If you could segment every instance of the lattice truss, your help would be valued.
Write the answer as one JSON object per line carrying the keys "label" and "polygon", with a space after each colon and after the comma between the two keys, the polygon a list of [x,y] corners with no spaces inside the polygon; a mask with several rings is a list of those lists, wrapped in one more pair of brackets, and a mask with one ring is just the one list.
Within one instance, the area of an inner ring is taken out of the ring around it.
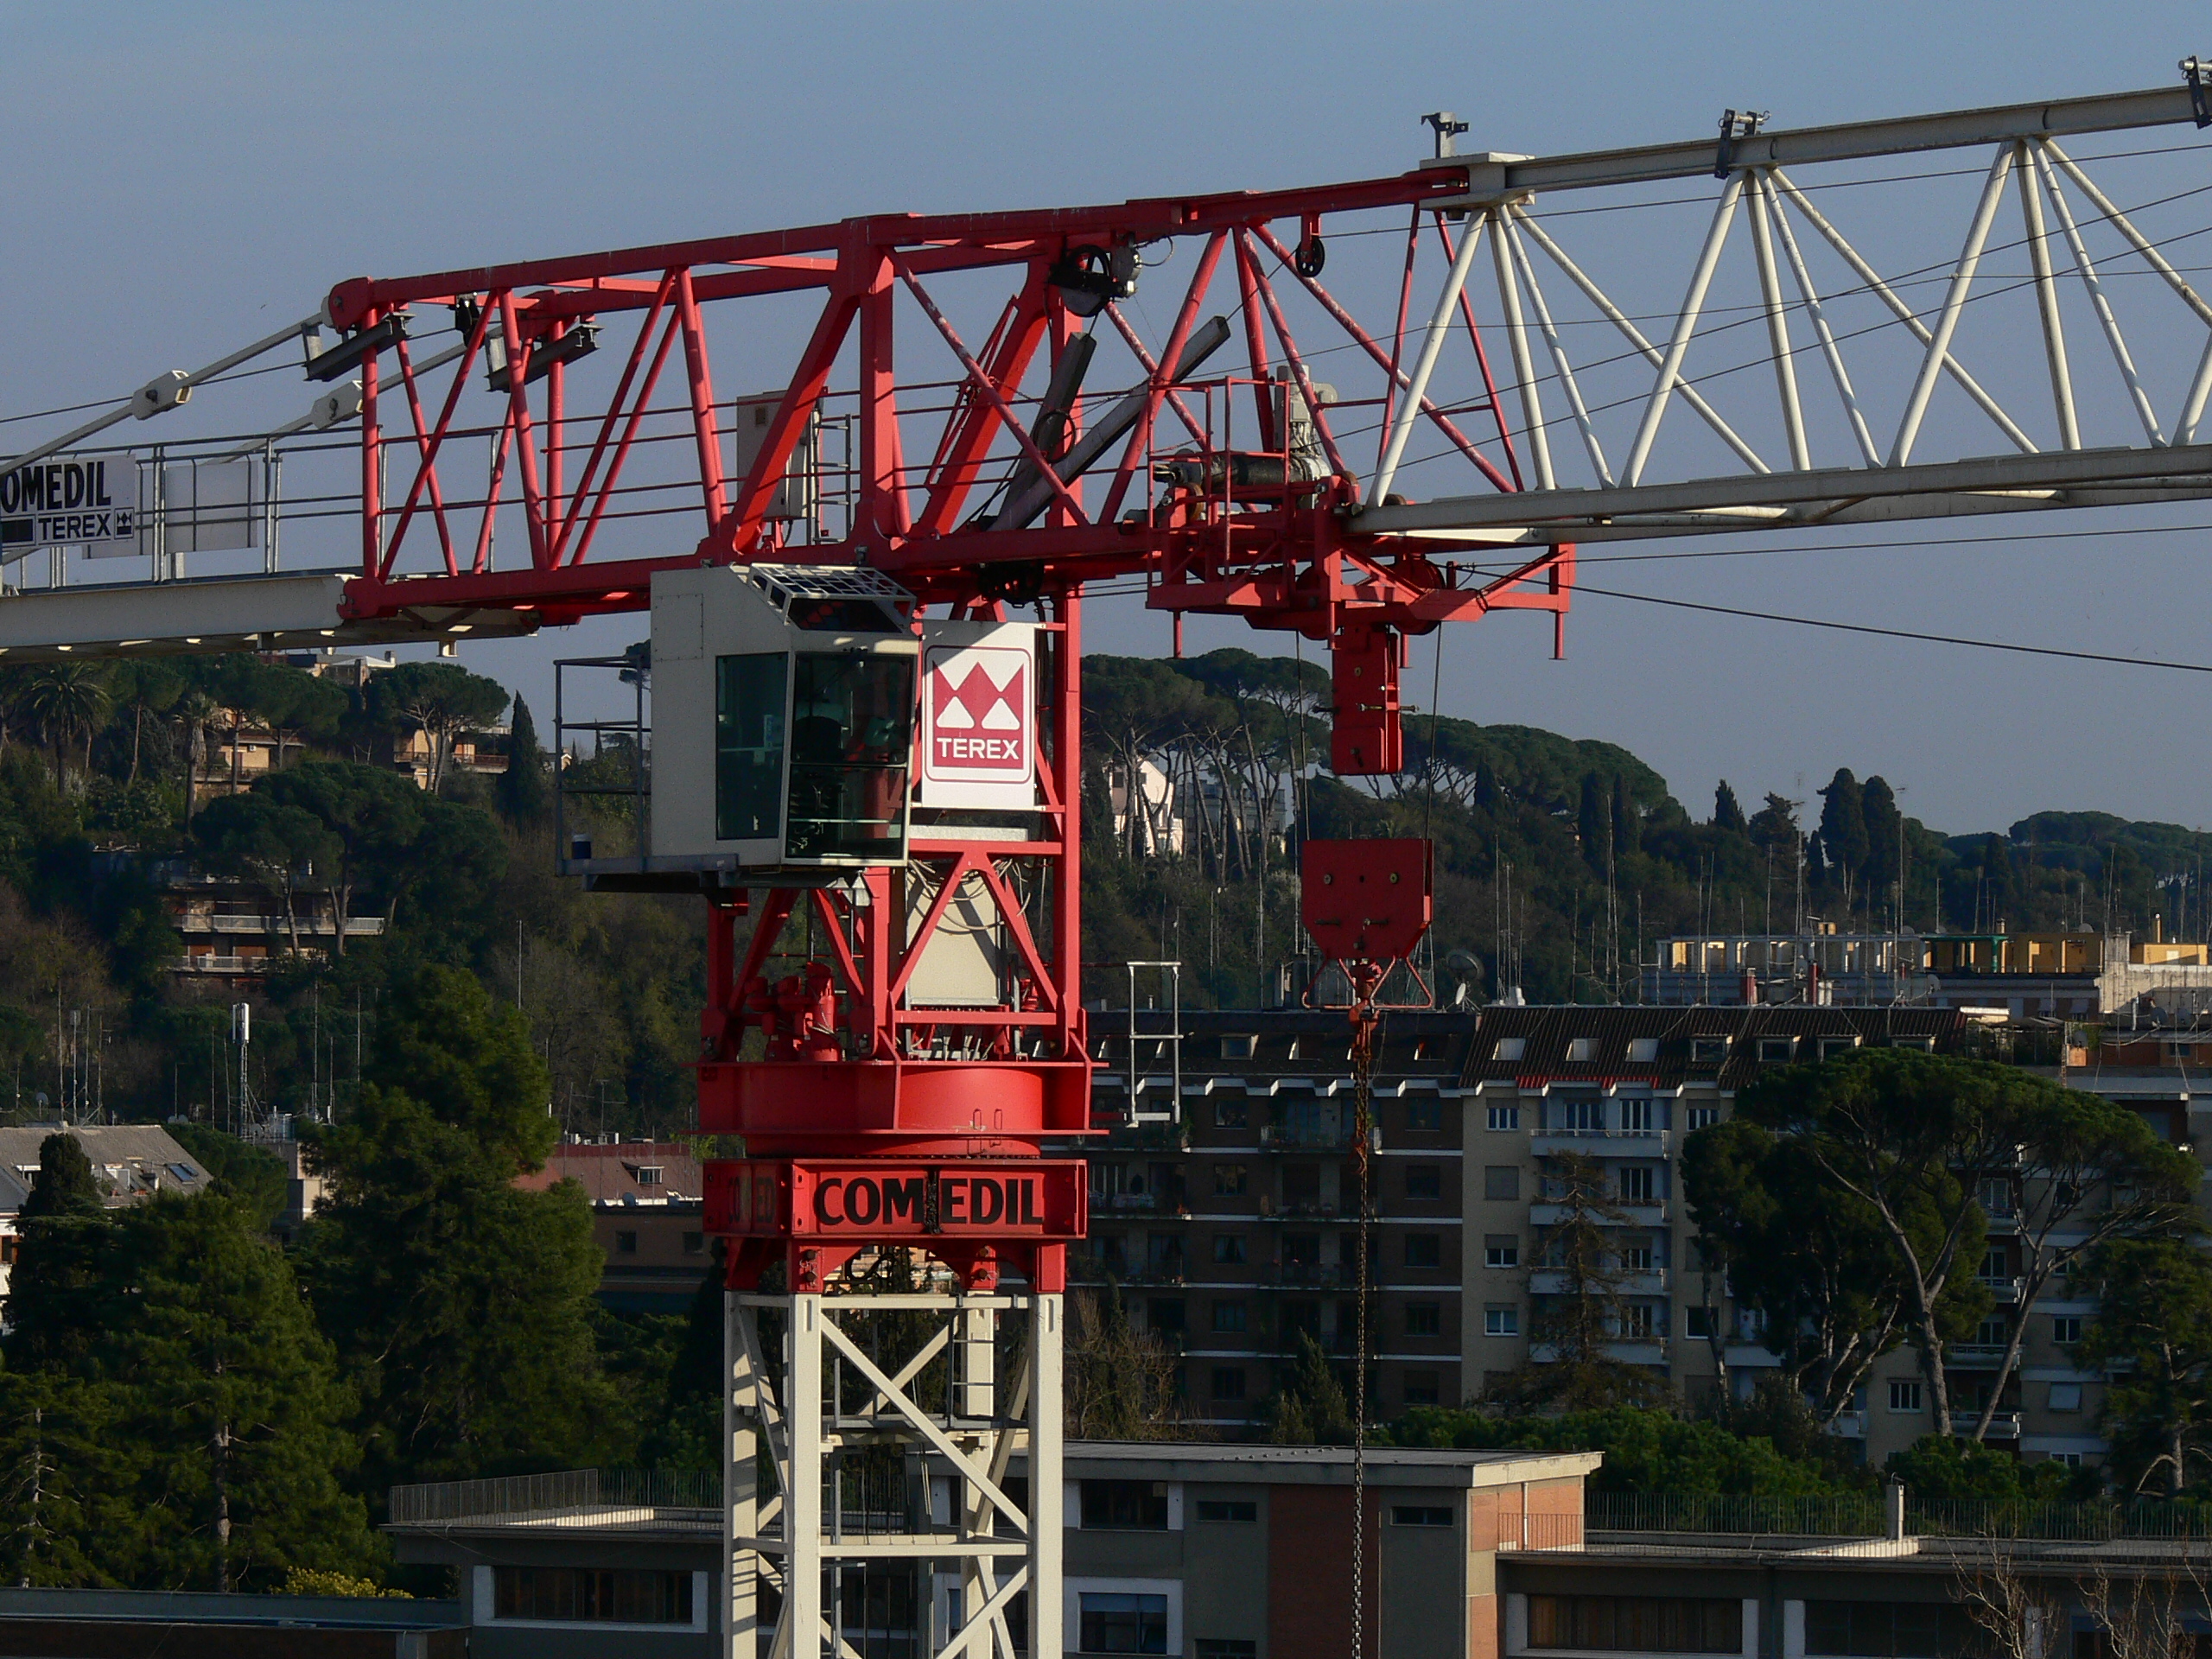
{"label": "lattice truss", "polygon": [[[1528,526],[1582,537],[1752,528],[2171,499],[2205,493],[2200,432],[2212,379],[2212,308],[2191,281],[2203,253],[2202,145],[2106,141],[2107,168],[2128,174],[2133,190],[2108,188],[2053,136],[2032,132],[2001,137],[1982,168],[1887,163],[1877,176],[1837,178],[1838,164],[1800,168],[1757,159],[1766,141],[1732,111],[1700,237],[1653,238],[1635,250],[1632,299],[1573,251],[1578,239],[1618,244],[1581,198],[1507,190],[1473,215],[1472,233],[1445,279],[1436,311],[1489,301],[1506,343],[1501,377],[1533,499],[1478,504],[1458,498],[1362,515],[1366,528]],[[1370,499],[1399,487],[1411,423],[1401,415],[1389,434]],[[1669,305],[1650,307],[1655,270],[1681,283]],[[1697,205],[1677,191],[1645,216]]]}
{"label": "lattice truss", "polygon": [[922,1637],[920,1653],[940,1659],[1057,1659],[1062,1645],[1058,1608],[1030,1590],[1059,1582],[1060,1516],[1060,1295],[893,1294],[842,1296],[734,1294],[728,1298],[726,1431],[731,1451],[728,1491],[731,1651],[743,1659],[862,1659],[870,1630],[912,1629]]}

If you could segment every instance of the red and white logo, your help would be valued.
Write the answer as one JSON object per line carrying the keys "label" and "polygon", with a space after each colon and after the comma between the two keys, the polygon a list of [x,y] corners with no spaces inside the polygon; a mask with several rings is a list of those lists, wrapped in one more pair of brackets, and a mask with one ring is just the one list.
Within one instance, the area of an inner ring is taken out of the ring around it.
{"label": "red and white logo", "polygon": [[1018,651],[983,647],[933,654],[929,683],[931,716],[927,766],[933,776],[998,781],[1027,773],[1032,767],[1033,718],[1029,697],[1027,656]]}
{"label": "red and white logo", "polygon": [[[1003,626],[989,629],[993,643],[931,644],[925,653],[925,687],[922,765],[925,803],[936,795],[943,804],[1032,805],[1036,760],[1033,646],[1025,627],[1019,634]],[[976,785],[995,785],[996,790],[979,796]],[[931,785],[968,787],[931,791]]]}

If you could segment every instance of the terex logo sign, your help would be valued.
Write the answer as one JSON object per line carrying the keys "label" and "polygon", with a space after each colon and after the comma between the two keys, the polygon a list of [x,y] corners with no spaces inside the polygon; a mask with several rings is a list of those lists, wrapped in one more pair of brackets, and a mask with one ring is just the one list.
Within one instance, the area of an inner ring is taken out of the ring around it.
{"label": "terex logo sign", "polygon": [[[925,643],[921,797],[923,804],[995,808],[1033,808],[1037,755],[1033,630],[1030,624],[966,626],[946,639],[934,629]],[[947,632],[960,625],[938,625]]]}
{"label": "terex logo sign", "polygon": [[988,772],[995,781],[1005,772],[1020,772],[1030,766],[1030,737],[1033,724],[1028,695],[1027,660],[1021,652],[1006,650],[978,649],[949,652],[931,669],[931,722],[930,766],[939,775],[971,772]]}

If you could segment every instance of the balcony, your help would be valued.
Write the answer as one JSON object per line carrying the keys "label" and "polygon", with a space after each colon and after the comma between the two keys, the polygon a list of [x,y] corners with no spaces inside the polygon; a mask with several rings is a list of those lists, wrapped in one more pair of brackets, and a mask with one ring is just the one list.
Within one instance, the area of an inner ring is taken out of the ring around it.
{"label": "balcony", "polygon": [[1262,1198],[1259,1205],[1261,1218],[1269,1220],[1357,1220],[1357,1216],[1348,1211],[1343,1211],[1334,1203],[1310,1198],[1281,1201]]}
{"label": "balcony", "polygon": [[1260,1145],[1267,1150],[1343,1150],[1350,1148],[1353,1139],[1351,1125],[1299,1125],[1269,1124],[1262,1127],[1260,1132]]}
{"label": "balcony", "polygon": [[[1617,1223],[1600,1221],[1600,1225],[1627,1225],[1647,1228],[1664,1226],[1668,1219],[1668,1205],[1662,1202],[1626,1202],[1611,1200],[1614,1206],[1626,1216],[1625,1222]],[[1539,1227],[1557,1225],[1568,1219],[1569,1207],[1560,1204],[1539,1202],[1529,1206],[1530,1223]]]}
{"label": "balcony", "polygon": [[1102,1193],[1094,1191],[1090,1196],[1090,1207],[1094,1211],[1126,1211],[1146,1212],[1155,1211],[1160,1208],[1158,1195],[1146,1192]]}
{"label": "balcony", "polygon": [[248,957],[211,954],[186,955],[174,959],[171,965],[175,971],[218,975],[256,975],[267,972],[274,964],[284,959],[263,956]]}
{"label": "balcony", "polygon": [[[2021,1415],[2018,1411],[1996,1413],[1993,1415],[1986,1438],[1992,1441],[2018,1441],[2021,1432]],[[1979,1409],[1973,1408],[1961,1409],[1954,1408],[1955,1431],[1970,1434],[1980,1417]]]}
{"label": "balcony", "polygon": [[[1618,1294],[1633,1296],[1662,1296],[1667,1294],[1669,1276],[1664,1269],[1626,1274],[1620,1280]],[[1564,1268],[1540,1268],[1530,1272],[1529,1287],[1531,1294],[1554,1295],[1567,1294],[1567,1275]]]}
{"label": "balcony", "polygon": [[1532,1154],[1539,1157],[1557,1154],[1570,1154],[1600,1159],[1662,1158],[1669,1153],[1672,1138],[1671,1131],[1633,1133],[1600,1131],[1538,1130],[1531,1137]]}
{"label": "balcony", "polygon": [[1333,1264],[1294,1262],[1267,1266],[1262,1270],[1261,1283],[1267,1287],[1342,1288],[1357,1284],[1355,1268],[1340,1263]]}
{"label": "balcony", "polygon": [[1948,1344],[1944,1350],[1947,1369],[1978,1370],[1994,1369],[2001,1364],[2005,1351],[2005,1344]]}
{"label": "balcony", "polygon": [[[289,938],[294,927],[282,914],[231,914],[188,912],[174,918],[174,925],[183,934],[225,934],[281,936]],[[297,921],[297,930],[302,937],[334,938],[338,929],[333,918],[302,915]],[[345,931],[348,938],[380,936],[384,931],[385,921],[381,916],[348,917]]]}
{"label": "balcony", "polygon": [[1847,1410],[1839,1414],[1827,1427],[1827,1433],[1839,1438],[1864,1440],[1866,1434],[1866,1413],[1862,1410]]}
{"label": "balcony", "polygon": [[1976,1282],[1990,1294],[1994,1300],[1999,1303],[2017,1303],[2021,1294],[2023,1281],[2019,1277],[1982,1275],[1977,1274]]}
{"label": "balcony", "polygon": [[[1604,1344],[1608,1357],[1618,1363],[1649,1366],[1659,1366],[1667,1363],[1668,1343],[1656,1337],[1648,1339],[1617,1341]],[[1560,1352],[1554,1344],[1541,1344],[1531,1345],[1529,1357],[1535,1363],[1552,1363],[1560,1358]]]}

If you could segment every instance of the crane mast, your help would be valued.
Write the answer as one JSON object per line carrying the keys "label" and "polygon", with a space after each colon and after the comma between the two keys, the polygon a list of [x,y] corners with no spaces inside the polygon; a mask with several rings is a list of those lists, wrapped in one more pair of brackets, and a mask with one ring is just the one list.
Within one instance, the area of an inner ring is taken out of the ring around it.
{"label": "crane mast", "polygon": [[[52,588],[0,601],[0,658],[518,635],[610,613],[651,613],[651,655],[613,663],[653,689],[638,734],[634,844],[562,843],[562,867],[597,887],[696,893],[706,907],[708,981],[697,1078],[709,1231],[727,1242],[728,1639],[746,1659],[854,1659],[847,1629],[891,1573],[914,1575],[937,1659],[1058,1659],[1065,1257],[1087,1228],[1084,1166],[1048,1150],[1093,1128],[1082,955],[1083,597],[1103,582],[1135,583],[1150,607],[1290,633],[1327,655],[1332,771],[1378,776],[1406,766],[1399,684],[1410,639],[1498,610],[1547,613],[1559,654],[1582,542],[2196,499],[2211,493],[2212,306],[2066,147],[2080,136],[2212,124],[2204,66],[2162,89],[1792,132],[1732,109],[1714,138],[1553,159],[1453,149],[1465,124],[1435,114],[1436,155],[1406,173],[1338,184],[1019,212],[896,215],[336,285],[317,315],[199,372],[158,377],[116,409],[0,467],[0,558],[60,543],[44,503],[99,432],[167,414],[254,355],[302,340],[315,404],[276,432],[203,448],[333,466],[344,440],[348,541],[342,567],[181,581],[162,529],[189,522],[156,492],[148,582]],[[1796,173],[1958,148],[1991,156],[1935,310],[1904,299]],[[1305,911],[1316,945],[1344,967],[1363,1053],[1385,974],[1428,925],[1427,849],[1390,845],[1317,863]],[[1538,194],[1647,206],[1634,192],[1688,181],[1713,200],[1679,306],[1651,327],[1577,261]],[[2048,417],[2012,378],[1968,372],[1958,326],[1999,247],[2024,251],[2018,356],[2048,367]],[[2139,261],[2180,314],[2186,347],[2130,353],[2088,232]],[[1742,376],[1722,385],[1689,366],[1735,226],[1748,226]],[[2119,374],[2101,404],[2069,354],[2058,286],[2071,264]],[[1625,346],[1596,360],[1564,322],[1570,298]],[[773,391],[737,392],[776,339],[799,342]],[[1633,429],[1606,435],[1599,371],[1636,381],[1614,403]],[[1748,379],[1771,379],[1770,410],[1716,408]],[[1897,353],[1890,379],[1846,366],[1870,340]],[[1350,235],[1385,236],[1382,270],[1341,253]],[[2024,234],[1991,240],[2005,192],[2018,194]],[[1874,307],[1888,333],[1838,326],[1847,302]],[[1876,383],[1905,388],[1894,429],[1874,409]],[[1964,428],[1928,420],[1939,391],[1967,407]],[[1487,260],[1497,298],[1487,336],[1475,309]],[[1163,327],[1134,301],[1164,288]]]}

